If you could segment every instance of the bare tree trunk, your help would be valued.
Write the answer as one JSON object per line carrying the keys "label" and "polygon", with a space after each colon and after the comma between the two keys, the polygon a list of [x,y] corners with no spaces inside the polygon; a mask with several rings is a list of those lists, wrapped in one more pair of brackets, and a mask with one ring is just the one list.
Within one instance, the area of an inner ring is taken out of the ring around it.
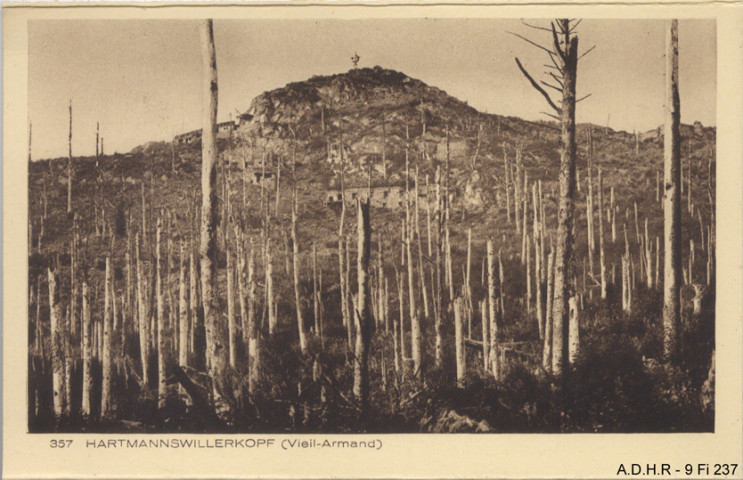
{"label": "bare tree trunk", "polygon": [[644,252],[643,250],[645,264],[646,282],[648,289],[652,289],[654,287],[653,282],[652,248],[652,244],[649,237],[648,232],[648,220],[646,217],[644,227],[644,238],[643,236]]}
{"label": "bare tree trunk", "polygon": [[322,340],[322,333],[320,329],[319,314],[319,305],[318,286],[317,263],[317,250],[316,245],[313,241],[312,248],[312,254],[313,276],[313,310],[314,316],[315,334]]}
{"label": "bare tree trunk", "polygon": [[521,202],[522,204],[521,195],[521,145],[516,145],[516,174],[514,179],[513,177],[514,191],[515,221],[517,229],[517,233],[521,235]]}
{"label": "bare tree trunk", "polygon": [[498,325],[496,311],[497,300],[496,299],[496,281],[494,244],[493,239],[488,239],[487,244],[488,280],[488,284],[489,330],[489,339],[490,343],[489,350],[489,369],[498,381],[498,358],[497,353]]}
{"label": "bare tree trunk", "polygon": [[576,363],[580,350],[580,322],[578,306],[578,298],[574,294],[569,301],[569,348],[568,359],[570,366]]}
{"label": "bare tree trunk", "polygon": [[190,244],[189,249],[189,309],[191,320],[190,325],[189,352],[196,352],[195,343],[196,340],[197,326],[200,326],[198,311],[197,284],[199,283],[196,262],[195,264],[194,246]]}
{"label": "bare tree trunk", "polygon": [[417,238],[418,248],[418,267],[419,284],[422,296],[421,300],[423,305],[424,315],[424,319],[430,319],[430,314],[428,304],[428,298],[423,265],[423,254],[422,243],[419,225],[419,199],[418,176],[418,168],[416,165],[415,185],[414,189],[415,199],[415,233]]}
{"label": "bare tree trunk", "polygon": [[525,170],[523,174],[524,178],[524,183],[522,193],[523,227],[521,233],[521,262],[523,266],[526,261],[526,252],[528,245],[527,234],[528,230],[527,226],[528,222],[528,175]]}
{"label": "bare tree trunk", "polygon": [[406,219],[405,223],[407,260],[409,291],[409,308],[411,323],[411,335],[412,355],[414,367],[414,376],[420,379],[421,372],[420,327],[417,310],[415,297],[414,274],[414,266],[411,248],[412,238],[412,225],[410,211],[410,202],[408,149],[406,145]]}
{"label": "bare tree trunk", "polygon": [[547,275],[548,273],[547,284],[546,312],[545,329],[542,362],[543,367],[547,372],[551,372],[552,362],[553,330],[553,302],[554,296],[553,292],[554,278],[554,261],[555,255],[554,248],[551,247],[548,257]]}
{"label": "bare tree trunk", "polygon": [[107,255],[106,260],[104,304],[103,343],[102,376],[101,411],[101,417],[105,417],[109,415],[113,406],[113,399],[111,395],[111,390],[113,381],[112,374],[112,342],[113,334],[112,303],[114,299],[112,276],[111,258]]}
{"label": "bare tree trunk", "polygon": [[455,333],[456,372],[457,385],[461,387],[464,385],[466,371],[465,356],[465,347],[463,329],[463,301],[461,297],[457,297],[454,301]]}
{"label": "bare tree trunk", "polygon": [[70,214],[72,213],[72,184],[73,180],[72,175],[72,102],[70,98],[69,107],[69,125],[68,148],[68,158],[67,199],[67,213]]}
{"label": "bare tree trunk", "polygon": [[356,337],[354,369],[354,393],[361,405],[361,417],[363,421],[367,416],[369,404],[369,379],[368,362],[371,324],[369,302],[369,286],[368,281],[371,241],[371,230],[369,208],[369,200],[366,202],[358,201],[358,254],[357,273],[358,281],[357,310],[356,314],[358,331]]}
{"label": "bare tree trunk", "polygon": [[265,266],[266,284],[266,300],[268,311],[268,317],[269,335],[273,335],[276,330],[278,321],[274,304],[273,273],[273,266],[270,242],[270,238],[266,238]]}
{"label": "bare tree trunk", "polygon": [[593,156],[593,141],[592,130],[589,126],[589,148],[587,164],[588,175],[588,184],[586,204],[587,210],[588,245],[589,262],[591,275],[593,275],[594,269],[595,238],[594,229],[594,216],[592,174],[593,164],[592,166]]}
{"label": "bare tree trunk", "polygon": [[228,363],[226,343],[227,332],[218,315],[218,304],[215,291],[216,285],[216,272],[214,266],[217,253],[217,232],[218,208],[216,186],[217,175],[216,166],[217,155],[216,136],[216,124],[218,93],[216,55],[214,44],[212,19],[201,21],[200,30],[202,53],[204,115],[202,141],[202,167],[201,186],[202,200],[201,211],[200,246],[202,293],[206,331],[207,350],[215,393],[219,396],[225,393],[224,377]]}
{"label": "bare tree trunk", "polygon": [[562,146],[560,176],[560,192],[557,237],[555,256],[555,268],[553,314],[553,336],[552,367],[553,373],[560,378],[567,355],[568,300],[572,295],[572,288],[568,280],[572,275],[573,240],[572,233],[575,187],[575,159],[576,155],[575,134],[575,97],[578,51],[578,37],[570,38],[568,33],[570,26],[568,20],[560,20],[563,24],[562,28],[565,32],[565,56],[563,72],[563,92],[561,121],[562,127]]}
{"label": "bare tree trunk", "polygon": [[232,250],[230,246],[226,229],[225,232],[225,247],[226,267],[225,271],[226,275],[227,303],[228,344],[229,348],[229,364],[231,368],[236,368],[237,332],[237,326],[235,322],[235,276],[234,259]]}
{"label": "bare tree trunk", "polygon": [[480,300],[479,304],[481,323],[481,330],[483,362],[483,369],[488,372],[489,368],[490,352],[489,327],[488,308],[487,297]]}
{"label": "bare tree trunk", "polygon": [[135,240],[136,258],[137,292],[137,302],[139,307],[138,314],[140,348],[142,369],[142,380],[144,385],[149,385],[149,329],[148,312],[146,296],[147,287],[145,286],[145,282],[140,255],[139,235],[137,235]]}
{"label": "bare tree trunk", "polygon": [[404,329],[404,281],[403,274],[396,272],[396,276],[398,288],[399,320],[399,322],[395,322],[395,328],[394,337],[399,339],[399,346],[396,344],[396,351],[399,349],[400,372],[403,379],[405,378],[405,365],[406,355]]}
{"label": "bare tree trunk", "polygon": [[607,290],[606,267],[605,258],[604,239],[603,216],[603,193],[602,170],[599,165],[598,172],[598,200],[599,204],[598,209],[599,213],[598,217],[599,221],[599,239],[600,261],[600,274],[601,296],[602,300],[607,298]]}
{"label": "bare tree trunk", "polygon": [[680,171],[680,135],[679,131],[680,115],[680,105],[678,85],[678,20],[670,20],[667,25],[666,46],[666,98],[664,142],[664,259],[664,300],[663,315],[664,337],[664,357],[666,361],[675,361],[678,351],[678,327],[680,319],[681,249],[681,210],[679,189],[681,184]]}
{"label": "bare tree trunk", "polygon": [[158,379],[158,409],[164,408],[166,399],[167,387],[167,380],[165,364],[165,352],[166,346],[165,329],[164,306],[162,279],[163,274],[162,269],[161,246],[162,222],[160,216],[158,215],[156,227],[155,262],[156,315],[157,335],[157,341],[156,345],[157,351]]}
{"label": "bare tree trunk", "polygon": [[616,241],[616,211],[614,191],[614,186],[610,186],[610,210],[611,226],[612,242],[615,243]]}
{"label": "bare tree trunk", "polygon": [[435,269],[435,282],[434,306],[435,322],[434,326],[435,332],[435,365],[439,368],[443,368],[444,359],[442,330],[442,297],[443,293],[442,286],[441,258],[442,248],[442,213],[443,201],[441,183],[441,172],[439,167],[436,168],[436,246]]}
{"label": "bare tree trunk", "polygon": [[255,307],[257,295],[256,290],[255,259],[253,249],[251,251],[248,261],[248,342],[249,374],[249,389],[252,394],[255,394],[260,371],[260,335],[259,322],[255,312]]}
{"label": "bare tree trunk", "polygon": [[534,277],[535,281],[536,301],[536,312],[539,336],[540,340],[544,338],[544,309],[542,295],[542,275],[541,271],[543,267],[541,255],[541,233],[542,229],[541,224],[544,220],[539,216],[539,203],[537,193],[537,183],[535,182],[532,187],[533,207],[534,213],[533,232],[535,259],[535,273]]}
{"label": "bare tree trunk", "polygon": [[92,379],[92,356],[91,333],[91,324],[88,283],[83,281],[82,292],[82,310],[83,358],[82,403],[82,414],[89,417],[91,414],[91,393],[93,384]]}
{"label": "bare tree trunk", "polygon": [[189,320],[187,296],[186,277],[185,246],[183,241],[181,241],[180,248],[179,289],[179,345],[178,349],[179,355],[179,367],[186,367],[188,364],[188,347],[189,325]]}
{"label": "bare tree trunk", "polygon": [[299,247],[297,233],[297,200],[296,187],[295,185],[292,202],[292,221],[291,230],[293,254],[293,271],[296,311],[300,347],[302,354],[307,354],[307,341],[305,331],[299,287],[299,272],[300,268],[299,259]]}
{"label": "bare tree trunk", "polygon": [[53,403],[54,415],[58,417],[61,416],[65,408],[64,401],[64,345],[62,328],[60,316],[59,293],[57,288],[58,274],[52,267],[48,267],[48,271],[50,326],[50,332],[52,356],[52,371]]}
{"label": "bare tree trunk", "polygon": [[506,149],[506,144],[507,143],[503,142],[503,150],[504,168],[505,172],[504,177],[504,187],[506,198],[507,216],[507,220],[509,224],[511,221],[511,207],[510,184],[510,165],[508,161]]}

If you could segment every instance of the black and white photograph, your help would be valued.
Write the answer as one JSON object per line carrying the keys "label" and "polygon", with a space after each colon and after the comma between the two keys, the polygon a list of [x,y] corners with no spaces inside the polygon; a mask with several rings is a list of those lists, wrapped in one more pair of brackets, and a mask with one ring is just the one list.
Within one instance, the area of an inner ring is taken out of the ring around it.
{"label": "black and white photograph", "polygon": [[[729,407],[740,399],[740,315],[729,287],[739,285],[740,237],[725,226],[740,225],[740,193],[738,133],[740,91],[727,101],[729,60],[741,57],[737,38],[721,44],[731,22],[697,9],[596,17],[597,10],[522,9],[448,10],[375,7],[369,18],[342,7],[239,7],[144,10],[123,15],[87,8],[28,17],[21,55],[5,54],[5,65],[21,71],[17,101],[5,91],[6,104],[23,104],[24,116],[5,116],[6,166],[4,236],[17,236],[12,253],[6,243],[4,285],[20,292],[4,310],[4,364],[19,381],[4,381],[5,417],[21,436],[56,455],[82,453],[102,462],[118,449],[120,462],[137,451],[187,453],[214,440],[229,458],[251,442],[276,454],[271,468],[244,474],[291,476],[300,472],[282,451],[323,452],[307,475],[314,478],[327,453],[379,462],[379,475],[403,475],[382,465],[432,440],[431,466],[446,462],[448,475],[488,476],[483,455],[494,451],[502,463],[511,445],[564,454],[573,441],[670,441],[711,439],[707,451],[742,420]],[[718,462],[736,479],[743,467],[719,448],[719,456],[636,466],[631,455],[593,471],[598,478],[635,475],[705,476],[698,464]],[[461,447],[468,465],[458,473],[449,465]],[[537,458],[514,470],[492,470],[522,478]],[[588,471],[565,466],[551,470],[556,477]],[[240,462],[210,472],[219,479]]]}
{"label": "black and white photograph", "polygon": [[[301,432],[351,433],[710,432],[714,430],[716,47],[714,20],[594,20],[542,18],[501,20],[246,21],[242,20],[38,21],[29,25],[28,424],[29,432]],[[454,39],[433,50],[430,46],[441,35]]]}

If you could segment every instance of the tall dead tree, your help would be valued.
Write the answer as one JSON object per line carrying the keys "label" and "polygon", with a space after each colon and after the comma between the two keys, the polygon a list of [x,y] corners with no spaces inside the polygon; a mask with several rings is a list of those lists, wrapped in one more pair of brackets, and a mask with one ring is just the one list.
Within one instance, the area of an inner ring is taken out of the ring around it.
{"label": "tall dead tree", "polygon": [[59,304],[58,275],[56,268],[48,267],[49,302],[50,330],[52,357],[53,410],[55,416],[61,416],[65,406],[65,396],[63,391],[64,385],[64,344],[62,327],[61,322],[61,308]]}
{"label": "tall dead tree", "polygon": [[587,181],[588,185],[586,202],[587,216],[588,249],[590,272],[593,276],[594,268],[595,239],[594,230],[594,218],[592,174],[593,166],[593,155],[594,151],[593,146],[593,139],[592,130],[589,126],[588,137],[588,147],[587,170]]}
{"label": "tall dead tree", "polygon": [[113,399],[111,390],[113,382],[112,373],[112,353],[113,325],[112,304],[114,300],[113,281],[113,274],[111,262],[111,256],[106,256],[106,263],[104,293],[103,346],[102,371],[101,413],[101,418],[109,415],[113,405]]}
{"label": "tall dead tree", "polygon": [[164,304],[164,297],[162,281],[163,273],[163,268],[161,254],[161,245],[162,223],[160,215],[158,215],[156,226],[155,261],[155,285],[156,307],[156,324],[157,338],[156,343],[158,374],[158,408],[162,408],[165,406],[167,386],[167,379],[165,365],[165,350],[166,346],[165,331]]}
{"label": "tall dead tree", "polygon": [[569,311],[568,304],[573,288],[570,283],[573,251],[573,237],[572,233],[575,189],[575,160],[576,156],[575,129],[576,86],[578,51],[578,37],[574,34],[577,23],[573,23],[568,19],[559,19],[551,24],[551,30],[553,43],[551,48],[546,48],[527,40],[548,53],[557,73],[550,73],[551,78],[559,87],[542,80],[542,84],[561,93],[562,99],[559,107],[525,69],[517,57],[516,62],[521,71],[535,89],[544,96],[550,106],[557,115],[549,114],[561,123],[561,140],[562,146],[559,179],[558,223],[555,256],[554,297],[552,316],[553,320],[552,371],[555,376],[560,377],[568,354],[567,348],[568,320]]}
{"label": "tall dead tree", "polygon": [[215,265],[217,256],[217,239],[218,207],[216,186],[217,180],[217,164],[216,123],[218,104],[217,64],[212,19],[200,21],[200,36],[202,53],[203,95],[203,110],[204,114],[202,134],[201,209],[200,248],[202,295],[206,333],[207,352],[215,393],[220,394],[223,390],[224,375],[228,365],[227,331],[219,316],[219,308],[215,290],[217,285]]}
{"label": "tall dead tree", "polygon": [[664,358],[668,361],[674,361],[678,350],[677,340],[680,317],[680,291],[682,266],[681,251],[681,212],[680,189],[681,180],[680,147],[680,102],[678,86],[678,20],[669,20],[666,26],[666,90],[664,140],[664,193],[663,197],[664,209],[664,300],[663,315],[664,337]]}
{"label": "tall dead tree", "polygon": [[136,271],[137,283],[138,324],[143,384],[149,385],[149,330],[147,293],[147,287],[145,284],[145,276],[143,264],[140,248],[139,235],[137,235],[135,239]]}
{"label": "tall dead tree", "polygon": [[67,185],[67,212],[69,215],[72,211],[72,206],[71,202],[72,198],[72,102],[70,98],[69,107],[69,124],[68,147],[68,172]]}
{"label": "tall dead tree", "polygon": [[369,275],[370,252],[371,246],[371,230],[369,208],[369,201],[358,201],[358,219],[357,268],[358,290],[355,313],[357,330],[355,349],[354,374],[354,394],[360,402],[362,420],[367,416],[369,401],[369,371],[368,367],[371,326]]}
{"label": "tall dead tree", "polygon": [[89,304],[88,282],[84,281],[82,287],[82,322],[83,350],[82,354],[83,360],[82,413],[85,416],[90,416],[91,412],[91,397],[93,380],[92,373],[92,356],[91,333],[91,320]]}
{"label": "tall dead tree", "polygon": [[598,217],[599,225],[599,240],[600,282],[601,298],[606,300],[607,296],[606,262],[605,261],[604,234],[603,221],[603,185],[602,170],[599,165],[598,172],[598,209],[599,213]]}

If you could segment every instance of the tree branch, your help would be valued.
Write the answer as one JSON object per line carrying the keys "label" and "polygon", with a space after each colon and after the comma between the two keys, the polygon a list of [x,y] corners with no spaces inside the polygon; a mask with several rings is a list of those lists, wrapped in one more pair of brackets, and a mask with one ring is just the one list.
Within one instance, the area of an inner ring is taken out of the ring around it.
{"label": "tree branch", "polygon": [[553,38],[553,42],[554,44],[555,50],[559,55],[563,62],[565,61],[565,54],[562,49],[561,50],[560,44],[555,27],[553,22],[551,22]]}
{"label": "tree branch", "polygon": [[[559,72],[562,76],[564,73],[563,68],[557,63],[554,57],[555,54],[553,52],[549,52],[549,57],[555,66],[555,67]],[[564,60],[563,63],[564,65]]]}
{"label": "tree branch", "polygon": [[[521,120],[532,125],[534,125],[541,128],[541,127],[550,129],[561,133],[561,129],[552,126],[548,124],[542,124],[525,120]],[[554,118],[558,118],[554,116],[545,112],[539,112]]]}
{"label": "tree branch", "polygon": [[576,99],[576,103],[577,103],[591,96],[592,94],[590,93],[581,98],[577,100]]}
{"label": "tree branch", "polygon": [[527,42],[543,50],[549,54],[553,53],[548,49],[516,33],[510,31],[506,33],[508,33],[518,37]]}
{"label": "tree branch", "polygon": [[564,85],[561,79],[555,75],[549,72],[546,72],[562,87],[564,87]]}
{"label": "tree branch", "polygon": [[543,27],[538,26],[529,24],[523,21],[521,23],[528,27],[539,30],[543,30],[548,32],[552,31],[549,28]]}
{"label": "tree branch", "polygon": [[[539,112],[550,117],[560,122],[563,120],[561,118],[549,113],[545,112]],[[555,130],[562,131],[558,129],[557,129]]]}
{"label": "tree branch", "polygon": [[530,82],[533,87],[544,96],[548,103],[558,114],[562,113],[560,108],[556,106],[556,105],[545,90],[538,84],[524,68],[521,63],[517,57],[514,58],[518,66],[521,71],[526,77]]}
{"label": "tree branch", "polygon": [[577,60],[579,60],[585,56],[592,51],[592,50],[596,48],[596,45],[595,45],[589,49],[581,55],[579,56]]}
{"label": "tree branch", "polygon": [[544,81],[540,81],[542,84],[559,92],[563,92],[562,88],[552,85]]}

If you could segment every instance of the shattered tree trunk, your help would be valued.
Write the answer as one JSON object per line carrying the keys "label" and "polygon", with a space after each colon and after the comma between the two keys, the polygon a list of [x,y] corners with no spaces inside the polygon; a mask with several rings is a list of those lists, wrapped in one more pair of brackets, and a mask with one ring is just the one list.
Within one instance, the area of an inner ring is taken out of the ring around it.
{"label": "shattered tree trunk", "polygon": [[203,118],[202,149],[201,194],[202,198],[200,234],[200,250],[202,293],[206,333],[207,354],[216,397],[221,395],[223,389],[224,375],[228,365],[227,338],[226,326],[219,319],[219,309],[215,290],[217,285],[215,266],[217,254],[217,238],[218,208],[216,187],[217,179],[216,162],[217,158],[216,125],[218,94],[217,69],[212,20],[208,19],[200,22],[200,34],[202,53],[203,82],[202,86],[204,119]]}
{"label": "shattered tree trunk", "polygon": [[670,20],[667,24],[666,47],[666,86],[664,148],[664,289],[663,323],[664,329],[664,357],[666,361],[676,361],[678,347],[677,341],[680,318],[680,293],[682,262],[681,257],[681,206],[679,189],[681,184],[680,165],[680,135],[679,131],[680,115],[680,103],[678,85],[678,20]]}
{"label": "shattered tree trunk", "polygon": [[[561,116],[563,149],[561,154],[560,175],[560,192],[555,264],[553,316],[553,334],[552,367],[553,373],[560,378],[567,354],[568,301],[572,293],[570,284],[573,248],[573,238],[572,233],[575,187],[575,159],[576,155],[575,134],[575,96],[578,52],[578,37],[569,38],[566,33],[565,57],[564,62],[562,112]],[[564,31],[569,31],[570,26],[567,20],[561,20],[564,24]]]}

